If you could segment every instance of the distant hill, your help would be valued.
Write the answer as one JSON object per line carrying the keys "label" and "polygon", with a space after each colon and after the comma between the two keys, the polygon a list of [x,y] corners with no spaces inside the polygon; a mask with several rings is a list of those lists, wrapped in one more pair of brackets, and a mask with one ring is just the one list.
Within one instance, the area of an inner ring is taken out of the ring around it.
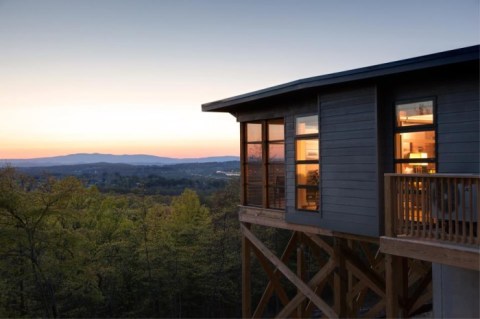
{"label": "distant hill", "polygon": [[236,161],[240,160],[238,156],[223,156],[211,157],[189,158],[178,158],[162,157],[150,155],[137,154],[133,155],[120,155],[91,153],[80,153],[76,154],[73,154],[61,156],[37,158],[25,159],[0,159],[0,166],[9,165],[16,167],[41,167],[67,165],[91,164],[96,163],[128,164],[131,165],[166,165],[190,163],[200,163],[217,162]]}
{"label": "distant hill", "polygon": [[154,195],[179,195],[187,188],[192,189],[202,196],[206,196],[219,189],[223,189],[229,181],[239,179],[240,171],[240,161],[226,161],[223,162],[189,163],[161,165],[134,165],[118,163],[100,163],[65,165],[42,167],[17,167],[18,170],[39,180],[49,177],[61,179],[68,176],[74,176],[81,180],[85,185],[91,186],[95,185],[101,192],[128,193],[138,193],[140,190],[146,194]]}

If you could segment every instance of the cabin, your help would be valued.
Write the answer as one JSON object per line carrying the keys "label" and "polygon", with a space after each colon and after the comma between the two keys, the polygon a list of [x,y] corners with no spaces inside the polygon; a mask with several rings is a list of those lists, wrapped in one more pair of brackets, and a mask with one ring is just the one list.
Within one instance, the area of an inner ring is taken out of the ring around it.
{"label": "cabin", "polygon": [[[434,317],[479,317],[479,252],[480,178],[479,45],[367,67],[303,79],[201,105],[204,112],[229,112],[240,122],[241,174],[241,205],[239,209],[242,237],[242,317],[383,317],[410,317],[432,306]],[[275,254],[254,232],[259,227],[272,227],[291,231],[291,238],[282,254]],[[268,277],[268,284],[260,300],[251,300],[252,258],[256,258]],[[305,270],[306,258],[316,259],[317,270]],[[265,312],[272,299],[276,297],[277,313]],[[285,281],[294,286],[294,294],[285,287]]]}

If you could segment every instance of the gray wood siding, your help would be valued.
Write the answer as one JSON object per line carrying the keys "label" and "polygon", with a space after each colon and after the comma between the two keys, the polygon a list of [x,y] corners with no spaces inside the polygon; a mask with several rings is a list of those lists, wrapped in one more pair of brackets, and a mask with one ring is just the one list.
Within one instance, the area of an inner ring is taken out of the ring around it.
{"label": "gray wood siding", "polygon": [[[394,102],[400,100],[409,100],[428,97],[434,98],[436,102],[436,132],[438,173],[480,173],[480,118],[479,79],[478,69],[465,68],[460,70],[442,70],[431,74],[418,77],[412,76],[410,82],[403,77],[392,83],[392,92],[385,107],[393,107]],[[393,136],[389,142],[393,151]]]}
{"label": "gray wood siding", "polygon": [[439,94],[437,100],[437,131],[438,171],[444,173],[480,173],[480,129],[480,106],[478,82],[472,81],[465,81],[451,86],[448,92]]}
{"label": "gray wood siding", "polygon": [[321,206],[322,224],[333,230],[357,234],[375,236],[379,234],[378,201],[377,135],[376,106],[376,87],[371,86],[362,88],[337,90],[335,92],[320,94],[320,142],[321,198]]}

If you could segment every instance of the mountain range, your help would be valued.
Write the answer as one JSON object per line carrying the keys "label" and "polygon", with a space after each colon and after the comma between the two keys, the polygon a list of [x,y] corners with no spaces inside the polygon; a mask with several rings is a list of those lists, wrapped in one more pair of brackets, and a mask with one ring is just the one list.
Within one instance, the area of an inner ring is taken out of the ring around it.
{"label": "mountain range", "polygon": [[137,165],[166,165],[188,163],[198,163],[217,162],[236,161],[240,160],[238,156],[221,156],[211,157],[189,158],[178,158],[162,157],[150,155],[137,154],[131,155],[120,155],[93,153],[79,153],[60,156],[24,159],[0,159],[0,166],[9,165],[16,167],[30,167],[47,166],[70,165],[97,163],[111,163]]}

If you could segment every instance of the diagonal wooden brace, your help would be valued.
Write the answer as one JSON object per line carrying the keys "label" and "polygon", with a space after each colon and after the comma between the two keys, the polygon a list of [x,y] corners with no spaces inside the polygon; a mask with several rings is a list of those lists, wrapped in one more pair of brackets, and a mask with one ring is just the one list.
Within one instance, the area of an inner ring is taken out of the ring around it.
{"label": "diagonal wooden brace", "polygon": [[328,318],[338,318],[337,314],[332,310],[328,304],[323,301],[320,297],[316,295],[314,291],[305,283],[293,272],[259,240],[248,228],[241,224],[241,229],[242,233],[250,242],[252,244],[257,247],[272,264],[290,281],[325,314]]}

